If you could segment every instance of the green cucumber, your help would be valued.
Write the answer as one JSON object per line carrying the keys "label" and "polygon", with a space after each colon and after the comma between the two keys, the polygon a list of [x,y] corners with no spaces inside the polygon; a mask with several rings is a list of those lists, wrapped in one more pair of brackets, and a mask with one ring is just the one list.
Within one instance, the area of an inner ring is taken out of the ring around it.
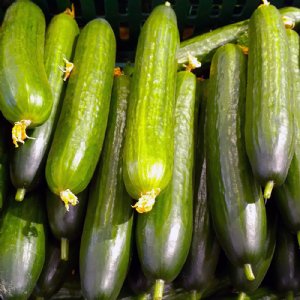
{"label": "green cucumber", "polygon": [[253,280],[255,275],[251,274],[251,265],[257,262],[262,253],[266,237],[266,212],[260,186],[252,174],[246,153],[244,142],[244,116],[246,85],[246,58],[239,46],[228,43],[217,50],[213,58],[210,70],[209,97],[207,103],[206,144],[208,201],[210,213],[218,240],[231,263],[244,267],[248,279]]}
{"label": "green cucumber", "polygon": [[[247,294],[252,293],[258,289],[262,282],[270,266],[273,256],[275,248],[276,243],[277,223],[277,214],[276,210],[272,207],[267,207],[267,222],[268,220],[267,237],[264,246],[263,252],[257,263],[253,264],[253,271],[255,275],[255,280],[251,281],[248,280],[245,275],[242,267],[235,266],[231,264],[229,266],[229,274],[231,282],[235,289],[239,291]],[[274,206],[274,203],[270,204]]]}
{"label": "green cucumber", "polygon": [[193,176],[195,143],[194,142],[194,132],[195,124],[194,122],[195,112],[196,77],[193,73],[186,71],[182,71],[177,74],[174,137],[174,162],[172,180],[166,189],[157,198],[157,202],[155,206],[149,214],[139,214],[137,219],[136,240],[139,258],[141,263],[142,269],[146,276],[156,280],[154,295],[161,299],[163,282],[171,282],[177,277],[184,264],[187,257],[190,246],[192,234],[193,196]]}
{"label": "green cucumber", "polygon": [[[242,37],[243,43],[248,42],[248,30],[249,20],[245,20],[236,23],[227,25],[205,33],[184,41],[180,43],[180,48],[177,52],[177,58],[179,66],[181,66],[188,63],[188,54],[197,57],[199,61],[203,63],[211,61],[213,54],[217,48],[225,44],[230,43],[238,42]],[[300,9],[295,7],[286,7],[279,10],[282,16],[290,17],[297,26],[300,22]]]}
{"label": "green cucumber", "polygon": [[61,260],[60,250],[60,246],[58,242],[52,239],[48,239],[44,265],[41,273],[33,291],[32,296],[34,296],[36,300],[48,299],[55,294],[60,288],[63,284],[74,263],[75,258],[79,259],[76,256],[76,249],[74,244],[70,252],[71,259],[68,261]]}
{"label": "green cucumber", "polygon": [[179,45],[179,35],[177,25],[176,16],[168,1],[164,5],[156,6],[146,21],[140,34],[137,47],[129,104],[124,151],[124,180],[127,191],[134,199],[140,199],[134,207],[141,213],[150,211],[155,201],[155,197],[167,186],[171,179],[173,160],[173,115],[175,102],[176,60],[175,54]]}
{"label": "green cucumber", "polygon": [[69,242],[77,239],[81,237],[83,225],[86,212],[87,200],[87,189],[86,189],[77,195],[79,203],[75,206],[71,206],[67,212],[65,207],[59,197],[47,190],[47,208],[48,222],[53,236],[61,241],[61,260],[68,260]]}
{"label": "green cucumber", "polygon": [[56,123],[59,116],[60,108],[61,95],[64,85],[63,74],[59,67],[65,64],[64,59],[69,60],[72,58],[72,51],[74,46],[75,40],[79,33],[79,28],[73,16],[67,11],[53,17],[47,29],[45,43],[45,66],[46,72],[53,96],[53,105],[51,113],[47,121],[42,125],[32,130],[28,133],[34,140],[29,140],[19,149],[14,149],[10,162],[10,174],[12,183],[17,189],[16,200],[21,201],[26,193],[36,187],[38,182],[41,177],[41,173],[44,172],[45,162],[50,145]]}
{"label": "green cucumber", "polygon": [[80,255],[80,272],[82,292],[85,298],[90,299],[103,299],[111,300],[116,299],[120,291],[126,276],[129,264],[131,249],[131,237],[133,218],[133,211],[130,205],[132,201],[126,191],[123,181],[122,165],[126,118],[130,79],[125,75],[121,75],[114,80],[108,125],[103,149],[98,167],[90,187],[90,193],[88,203],[88,207],[81,240]]}
{"label": "green cucumber", "polygon": [[0,210],[3,210],[2,209],[5,204],[9,188],[9,154],[8,156],[9,149],[8,144],[9,146],[8,140],[9,142],[9,124],[4,118],[0,112],[0,126],[1,130],[0,141]]}
{"label": "green cucumber", "polygon": [[[275,197],[277,205],[283,221],[290,230],[295,233],[300,232],[300,156],[300,112],[298,108],[300,104],[300,82],[299,59],[299,38],[298,33],[288,28],[287,31],[289,42],[291,65],[290,71],[292,74],[292,84],[294,107],[295,105],[294,114],[295,146],[295,151],[288,173],[287,177],[283,185],[275,189]],[[300,235],[299,237],[299,244],[300,242]]]}
{"label": "green cucumber", "polygon": [[262,4],[255,11],[250,18],[249,27],[249,50],[246,106],[245,135],[246,149],[253,172],[255,176],[265,188],[264,195],[265,200],[269,198],[274,185],[281,185],[285,181],[287,174],[294,152],[294,129],[292,109],[292,102],[290,64],[288,40],[286,31],[279,11],[273,6],[269,4]]}
{"label": "green cucumber", "polygon": [[202,94],[200,102],[200,115],[198,129],[198,147],[196,163],[196,170],[199,170],[199,176],[196,176],[196,192],[194,196],[193,231],[192,242],[187,259],[178,279],[178,283],[186,290],[194,290],[201,294],[214,279],[215,272],[219,258],[220,247],[217,241],[209,215],[207,199],[206,176],[205,134],[206,107],[207,97],[208,82],[207,80],[201,83]]}
{"label": "green cucumber", "polygon": [[39,191],[38,193],[28,195],[23,203],[17,203],[11,196],[7,208],[1,219],[0,226],[0,298],[5,299],[28,299],[35,285],[42,270],[44,264],[46,243],[45,238],[46,218],[41,195]]}
{"label": "green cucumber", "polygon": [[[45,19],[41,9],[35,4],[28,0],[16,0],[7,10],[0,31],[0,109],[6,119],[13,123],[20,122],[16,127],[17,132],[25,127],[35,127],[45,122],[48,118],[50,114],[53,100],[44,65],[44,47],[45,25]],[[18,142],[24,143],[25,138],[16,136],[14,142],[15,146],[18,147]]]}
{"label": "green cucumber", "polygon": [[76,46],[74,60],[74,69],[71,74],[68,84],[61,112],[50,149],[46,165],[46,178],[48,185],[52,192],[60,196],[68,209],[69,204],[76,205],[77,203],[76,195],[85,189],[92,177],[101,152],[107,123],[111,92],[116,51],[116,43],[114,34],[110,25],[104,19],[98,18],[91,21],[85,25],[80,34]]}

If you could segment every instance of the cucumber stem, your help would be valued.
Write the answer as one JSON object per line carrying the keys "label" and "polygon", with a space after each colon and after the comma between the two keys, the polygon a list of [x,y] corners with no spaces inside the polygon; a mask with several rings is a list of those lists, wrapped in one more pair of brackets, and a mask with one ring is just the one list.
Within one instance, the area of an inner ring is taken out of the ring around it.
{"label": "cucumber stem", "polygon": [[298,231],[297,234],[298,245],[300,249],[300,231]]}
{"label": "cucumber stem", "polygon": [[237,299],[239,300],[243,300],[248,299],[245,297],[247,297],[246,293],[242,292],[240,292]]}
{"label": "cucumber stem", "polygon": [[160,279],[157,279],[155,282],[154,289],[153,300],[162,300],[164,289],[164,281]]}
{"label": "cucumber stem", "polygon": [[287,300],[294,300],[294,295],[293,291],[288,291],[286,297]]}
{"label": "cucumber stem", "polygon": [[69,251],[69,240],[65,238],[61,238],[61,260],[68,261]]}
{"label": "cucumber stem", "polygon": [[190,299],[193,300],[200,300],[201,298],[201,293],[196,290],[192,290],[190,293],[191,295]]}
{"label": "cucumber stem", "polygon": [[26,193],[26,189],[22,188],[18,188],[15,196],[15,200],[20,202],[23,201],[24,198]]}
{"label": "cucumber stem", "polygon": [[274,185],[274,181],[268,181],[265,187],[264,192],[264,199],[267,200],[271,197],[271,195]]}
{"label": "cucumber stem", "polygon": [[244,267],[244,272],[247,279],[247,280],[252,281],[256,278],[255,277],[252,270],[251,264],[245,264]]}

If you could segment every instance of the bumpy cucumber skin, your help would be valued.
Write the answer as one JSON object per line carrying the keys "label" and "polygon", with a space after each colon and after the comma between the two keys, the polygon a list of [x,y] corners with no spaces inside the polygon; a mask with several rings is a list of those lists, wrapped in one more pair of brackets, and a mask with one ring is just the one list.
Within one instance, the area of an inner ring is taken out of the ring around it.
{"label": "bumpy cucumber skin", "polygon": [[294,107],[294,119],[295,141],[295,151],[288,173],[287,177],[283,185],[275,189],[275,198],[283,221],[288,228],[295,233],[300,230],[300,154],[300,113],[299,109],[300,101],[300,82],[299,59],[299,38],[298,33],[288,28],[287,31],[289,42],[291,65],[290,71],[292,74],[292,84]]}
{"label": "bumpy cucumber skin", "polygon": [[124,180],[127,191],[134,199],[138,199],[141,195],[156,189],[163,190],[171,180],[173,161],[173,127],[174,122],[173,118],[175,99],[176,67],[177,67],[175,54],[179,45],[179,35],[177,25],[176,16],[172,8],[165,5],[159,5],[152,12],[144,24],[138,42],[128,110],[124,151]]}
{"label": "bumpy cucumber skin", "polygon": [[10,144],[9,133],[9,124],[4,118],[0,112],[0,126],[1,130],[0,139],[0,210],[2,209],[6,201],[7,196],[9,188],[10,181],[9,178],[9,149],[8,145]]}
{"label": "bumpy cucumber skin", "polygon": [[207,103],[206,146],[207,168],[207,181],[209,209],[217,237],[229,260],[236,265],[240,265],[255,263],[261,255],[266,237],[266,212],[260,186],[252,174],[250,165],[247,158],[244,143],[244,117],[246,78],[246,59],[239,47],[232,44],[228,44],[219,48],[213,58],[210,71],[209,97]]}
{"label": "bumpy cucumber skin", "polygon": [[101,152],[103,142],[107,123],[113,78],[113,73],[116,51],[116,44],[114,34],[109,24],[104,19],[98,18],[89,22],[82,30],[78,39],[75,51],[74,64],[74,68],[70,76],[62,108],[48,157],[46,167],[46,177],[49,188],[56,194],[69,188],[75,195],[85,189],[91,179]]}
{"label": "bumpy cucumber skin", "polygon": [[218,260],[219,260],[220,247],[214,232],[212,223],[209,215],[207,199],[206,176],[205,133],[206,109],[208,82],[207,80],[200,85],[200,112],[199,123],[197,131],[197,143],[198,145],[196,155],[197,155],[195,168],[196,170],[196,189],[194,197],[193,220],[193,233],[191,245],[187,259],[178,279],[178,283],[186,290],[196,290],[201,292],[205,290],[209,284],[213,281]]}
{"label": "bumpy cucumber skin", "polygon": [[51,113],[47,121],[42,125],[28,132],[29,136],[35,138],[26,141],[26,143],[19,148],[14,150],[10,162],[10,177],[13,184],[16,188],[23,188],[29,191],[36,187],[39,180],[44,169],[47,156],[53,135],[54,129],[58,119],[60,110],[61,95],[64,87],[63,74],[59,67],[65,65],[63,58],[71,60],[74,44],[79,33],[79,29],[77,24],[73,17],[65,13],[61,13],[53,17],[47,29],[45,41],[45,67],[51,89],[53,96],[53,105]]}
{"label": "bumpy cucumber skin", "polygon": [[24,202],[20,203],[16,202],[11,196],[7,208],[1,219],[0,232],[0,241],[1,245],[0,252],[0,295],[4,299],[28,299],[38,279],[43,267],[45,256],[45,237],[46,219],[41,197],[38,193],[34,194],[28,194]]}
{"label": "bumpy cucumber skin", "polygon": [[275,7],[271,5],[262,5],[255,10],[250,19],[249,26],[249,44],[248,67],[246,110],[245,133],[246,149],[253,172],[256,177],[263,186],[269,181],[273,181],[275,185],[281,185],[285,180],[294,152],[294,128],[292,110],[291,77],[290,70],[289,48],[286,30],[282,21],[281,15]]}
{"label": "bumpy cucumber skin", "polygon": [[111,300],[116,299],[120,291],[128,270],[131,248],[131,237],[133,218],[133,210],[130,206],[131,200],[124,186],[122,167],[123,149],[127,107],[130,81],[128,76],[122,75],[114,80],[109,118],[106,136],[102,153],[97,171],[90,186],[90,193],[88,203],[88,208],[81,240],[80,255],[80,271],[82,291],[84,296],[88,299],[103,299]]}
{"label": "bumpy cucumber skin", "polygon": [[194,74],[186,71],[182,71],[177,74],[175,116],[174,139],[174,157],[173,176],[171,181],[164,192],[157,197],[157,202],[149,214],[138,214],[136,233],[136,238],[138,253],[143,271],[149,278],[159,279],[169,282],[173,281],[179,273],[187,257],[191,241],[192,232],[193,198],[193,182],[194,150],[195,146],[194,141],[194,118],[196,83],[196,78]]}
{"label": "bumpy cucumber skin", "polygon": [[86,189],[77,195],[79,203],[75,206],[71,206],[67,212],[63,203],[59,197],[48,190],[47,193],[47,210],[48,220],[52,234],[58,239],[64,238],[72,241],[80,237],[82,232],[83,225],[86,211],[88,191]]}
{"label": "bumpy cucumber skin", "polygon": [[45,18],[40,8],[32,2],[28,0],[18,0],[10,6],[6,12],[1,28],[0,35],[0,108],[5,118],[11,122],[26,120],[31,120],[30,127],[35,127],[45,122],[48,118],[51,111],[53,100],[44,65],[44,48],[45,26]]}

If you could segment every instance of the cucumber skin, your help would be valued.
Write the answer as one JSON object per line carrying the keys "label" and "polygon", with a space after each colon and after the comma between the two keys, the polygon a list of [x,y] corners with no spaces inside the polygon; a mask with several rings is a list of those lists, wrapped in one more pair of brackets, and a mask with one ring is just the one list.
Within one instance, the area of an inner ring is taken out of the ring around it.
{"label": "cucumber skin", "polygon": [[[242,39],[248,43],[248,28],[249,20],[245,20],[236,23],[227,25],[184,41],[180,43],[180,47],[177,53],[177,59],[180,68],[184,64],[188,64],[188,53],[198,58],[201,63],[210,62],[212,58],[214,51],[219,47],[225,44],[238,42],[241,37]],[[279,10],[282,16],[286,16],[291,18],[295,23],[296,26],[298,26],[300,22],[300,9],[295,7],[286,7]]]}
{"label": "cucumber skin", "polygon": [[76,47],[74,61],[74,69],[70,76],[61,112],[51,146],[46,165],[46,179],[49,187],[53,193],[57,194],[69,188],[75,195],[86,188],[91,179],[97,164],[101,151],[108,119],[111,90],[113,81],[113,73],[116,51],[116,44],[114,34],[109,24],[103,19],[98,18],[89,22],[82,30],[79,36]]}
{"label": "cucumber skin", "polygon": [[245,133],[246,149],[253,172],[256,177],[263,186],[269,181],[274,181],[275,185],[280,185],[285,181],[287,174],[294,152],[294,137],[291,92],[291,84],[289,50],[287,36],[281,17],[277,9],[271,5],[261,5],[253,14],[250,19],[249,26],[249,44],[247,88]]}
{"label": "cucumber skin", "polygon": [[213,58],[210,71],[209,96],[207,103],[206,144],[208,201],[210,213],[218,240],[231,263],[240,266],[249,263],[255,263],[261,255],[266,237],[266,213],[260,186],[252,174],[250,165],[247,158],[244,143],[244,117],[246,78],[246,59],[238,45],[228,44],[219,48]]}
{"label": "cucumber skin", "polygon": [[14,150],[10,162],[10,177],[15,188],[24,188],[29,191],[35,188],[41,177],[41,173],[43,172],[54,131],[59,115],[61,103],[61,95],[64,89],[63,75],[58,66],[64,66],[63,58],[70,60],[71,58],[75,41],[79,33],[79,29],[75,20],[64,12],[53,17],[46,31],[45,46],[45,66],[46,72],[53,96],[53,105],[51,113],[47,121],[42,125],[28,132],[29,136],[35,138],[34,140],[27,140],[26,143],[19,148]]}
{"label": "cucumber skin", "polygon": [[51,231],[55,238],[59,239],[64,238],[68,239],[69,241],[73,241],[80,237],[82,232],[83,225],[86,212],[88,192],[88,190],[86,189],[77,195],[79,203],[75,206],[70,206],[69,211],[66,211],[64,204],[58,196],[47,190],[46,201],[48,221]]}
{"label": "cucumber skin", "polygon": [[43,267],[45,257],[46,239],[45,235],[46,219],[42,202],[41,196],[39,192],[27,195],[25,201],[21,203],[17,202],[11,196],[9,200],[8,206],[1,219],[0,232],[0,241],[1,245],[0,252],[0,295],[5,299],[28,299],[38,279]]}
{"label": "cucumber skin", "polygon": [[5,118],[13,123],[17,121],[26,120],[31,120],[30,127],[34,127],[42,124],[47,120],[51,112],[53,100],[44,65],[44,50],[45,20],[44,16],[40,8],[29,0],[18,0],[7,9],[2,25],[0,33],[0,108]]}
{"label": "cucumber skin", "polygon": [[194,74],[186,71],[177,73],[175,116],[174,139],[174,159],[173,176],[171,181],[166,190],[157,197],[157,202],[150,213],[146,214],[139,214],[137,218],[136,239],[138,253],[142,268],[146,276],[152,279],[159,279],[169,282],[173,281],[177,276],[182,268],[187,257],[191,241],[192,233],[193,201],[193,178],[194,156],[195,143],[194,142],[194,117],[196,86],[196,78]]}
{"label": "cucumber skin", "polygon": [[134,199],[138,199],[141,195],[156,189],[163,190],[171,180],[173,161],[173,118],[175,99],[176,67],[177,67],[175,54],[179,44],[179,35],[177,25],[176,16],[172,8],[165,5],[159,5],[153,10],[143,26],[138,42],[128,109],[128,113],[124,151],[124,158],[123,175],[126,188],[128,192]]}
{"label": "cucumber skin", "polygon": [[88,203],[88,208],[85,220],[80,249],[80,271],[82,291],[83,295],[88,299],[103,299],[111,300],[116,299],[120,291],[126,276],[129,265],[131,250],[131,237],[133,218],[133,210],[130,205],[132,201],[126,191],[123,181],[122,163],[124,138],[125,134],[126,115],[130,82],[129,77],[122,75],[114,80],[110,111],[108,125],[103,150],[98,167],[90,187],[90,193]]}
{"label": "cucumber skin", "polygon": [[187,259],[178,279],[178,283],[186,290],[196,290],[201,292],[205,290],[209,284],[213,281],[217,264],[219,259],[220,247],[215,235],[208,209],[206,179],[206,165],[205,142],[206,104],[207,100],[208,80],[201,82],[200,90],[200,112],[198,128],[197,142],[198,148],[196,153],[197,157],[195,161],[197,162],[195,166],[196,171],[196,186],[194,198],[193,221],[193,233],[191,245]]}
{"label": "cucumber skin", "polygon": [[291,64],[292,81],[294,108],[294,119],[295,141],[295,151],[288,173],[287,177],[283,185],[275,189],[275,197],[277,205],[283,221],[290,230],[295,233],[300,230],[300,188],[299,190],[300,182],[299,180],[300,176],[300,114],[298,108],[300,104],[300,84],[299,57],[299,38],[298,33],[290,29],[287,29],[290,50]]}

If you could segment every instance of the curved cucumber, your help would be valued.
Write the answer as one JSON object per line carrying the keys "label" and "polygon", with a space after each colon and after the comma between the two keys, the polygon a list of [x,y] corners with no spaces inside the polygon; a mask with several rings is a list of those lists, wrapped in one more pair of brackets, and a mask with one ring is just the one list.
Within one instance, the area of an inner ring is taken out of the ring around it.
{"label": "curved cucumber", "polygon": [[[32,2],[28,0],[18,0],[11,5],[7,10],[1,27],[0,36],[0,108],[5,118],[12,122],[20,122],[26,126],[34,127],[43,124],[48,118],[51,111],[53,100],[44,65],[44,50],[45,20],[44,16],[40,8]],[[19,143],[24,141],[16,139],[14,142],[17,148]]]}
{"label": "curved cucumber", "polygon": [[255,278],[251,272],[251,264],[256,263],[262,254],[266,236],[266,212],[260,186],[252,174],[250,165],[248,161],[244,144],[244,119],[246,76],[246,59],[238,45],[228,44],[217,49],[213,58],[210,71],[209,96],[207,103],[206,148],[207,166],[207,182],[209,210],[217,237],[229,260],[235,265],[244,266],[250,280]]}
{"label": "curved cucumber", "polygon": [[33,189],[41,177],[41,173],[44,172],[45,162],[50,145],[56,123],[59,115],[60,109],[61,94],[63,90],[64,82],[64,76],[59,67],[65,64],[64,59],[71,60],[75,40],[79,33],[79,28],[73,16],[69,14],[68,10],[53,17],[47,29],[45,43],[45,67],[51,89],[53,96],[53,105],[51,113],[47,121],[42,125],[32,130],[27,133],[35,140],[29,140],[19,149],[14,149],[10,162],[10,174],[12,183],[17,189],[16,200],[20,201],[23,199],[25,192]]}
{"label": "curved cucumber", "polygon": [[176,64],[175,54],[179,44],[179,35],[177,25],[176,16],[168,1],[166,4],[157,6],[151,13],[143,27],[138,42],[129,102],[124,151],[124,180],[127,191],[134,199],[139,199],[135,207],[139,213],[150,211],[158,194],[165,189],[171,179],[173,160],[173,135],[174,125],[173,116],[175,100]]}
{"label": "curved cucumber", "polygon": [[2,217],[0,227],[0,296],[4,299],[28,299],[38,279],[43,267],[45,256],[45,233],[46,219],[42,203],[40,193],[26,195],[26,201],[19,203],[10,198],[7,209]]}
{"label": "curved cucumber", "polygon": [[2,209],[6,201],[7,196],[9,188],[9,152],[8,142],[9,140],[9,124],[4,118],[0,112],[0,126],[1,130],[0,139],[0,210]]}
{"label": "curved cucumber", "polygon": [[193,229],[193,233],[191,245],[187,259],[178,279],[179,284],[186,290],[194,290],[201,294],[213,280],[219,257],[220,248],[215,235],[209,215],[207,199],[206,176],[205,132],[207,92],[208,86],[208,81],[206,81],[202,84],[201,82],[200,116],[199,120],[197,140],[198,148],[196,153],[197,157],[196,161],[197,163],[195,167],[199,172],[199,176],[196,176],[196,192],[194,198]]}
{"label": "curved cucumber", "polygon": [[[225,44],[229,43],[233,43],[237,41],[242,38],[248,42],[248,30],[249,20],[245,20],[236,23],[227,25],[205,33],[184,41],[180,43],[180,48],[177,52],[177,59],[180,66],[188,63],[188,54],[198,58],[198,60],[202,63],[211,61],[214,51],[219,47]],[[279,10],[282,16],[290,17],[295,24],[295,25],[299,25],[300,21],[300,9],[295,7],[286,7]]]}
{"label": "curved cucumber", "polygon": [[149,214],[138,214],[136,233],[137,250],[143,271],[147,277],[157,280],[155,286],[160,288],[154,291],[154,295],[161,298],[163,290],[162,286],[164,281],[169,282],[173,281],[177,276],[182,268],[187,257],[191,241],[192,233],[193,185],[194,151],[195,146],[194,141],[194,118],[196,86],[196,78],[194,74],[187,71],[182,71],[177,74],[175,115],[174,140],[174,162],[172,179],[166,190],[157,197],[157,202],[155,206]]}
{"label": "curved cucumber", "polygon": [[71,206],[67,212],[62,202],[58,196],[52,193],[48,189],[47,194],[47,210],[48,220],[52,234],[61,241],[61,256],[62,260],[68,260],[69,245],[69,241],[73,241],[81,236],[86,210],[88,192],[86,188],[85,190],[77,195],[79,203],[75,206]]}
{"label": "curved cucumber", "polygon": [[293,110],[294,114],[295,145],[295,151],[288,173],[287,177],[283,185],[275,189],[275,198],[283,221],[288,228],[295,233],[300,231],[300,112],[298,108],[300,104],[300,82],[299,59],[299,37],[296,31],[289,29],[287,31],[288,35],[291,63],[291,68],[289,69],[292,74],[292,82],[293,98],[295,109]]}
{"label": "curved cucumber", "polygon": [[255,176],[265,188],[264,197],[269,198],[274,185],[280,185],[285,181],[291,160],[294,154],[294,131],[292,109],[292,102],[290,64],[288,40],[285,28],[280,14],[276,8],[271,5],[264,4],[259,6],[251,16],[249,24],[249,49],[247,87],[245,131],[246,151]]}
{"label": "curved cucumber", "polygon": [[111,300],[116,299],[120,291],[126,276],[129,264],[131,249],[131,236],[133,217],[133,211],[130,205],[132,201],[126,191],[123,181],[122,167],[123,147],[126,119],[127,104],[129,91],[129,77],[123,75],[115,78],[114,83],[107,131],[99,166],[90,187],[90,194],[88,204],[88,208],[81,240],[80,255],[80,272],[82,291],[85,298],[90,299],[103,299]]}
{"label": "curved cucumber", "polygon": [[114,34],[108,22],[100,18],[98,18],[89,22],[82,30],[79,36],[76,47],[74,61],[74,68],[69,80],[61,112],[48,157],[46,167],[46,177],[48,185],[52,192],[61,196],[68,210],[69,204],[76,205],[77,200],[74,194],[77,194],[86,188],[93,174],[100,155],[104,138],[107,122],[113,77],[113,73],[116,51],[116,44]]}

